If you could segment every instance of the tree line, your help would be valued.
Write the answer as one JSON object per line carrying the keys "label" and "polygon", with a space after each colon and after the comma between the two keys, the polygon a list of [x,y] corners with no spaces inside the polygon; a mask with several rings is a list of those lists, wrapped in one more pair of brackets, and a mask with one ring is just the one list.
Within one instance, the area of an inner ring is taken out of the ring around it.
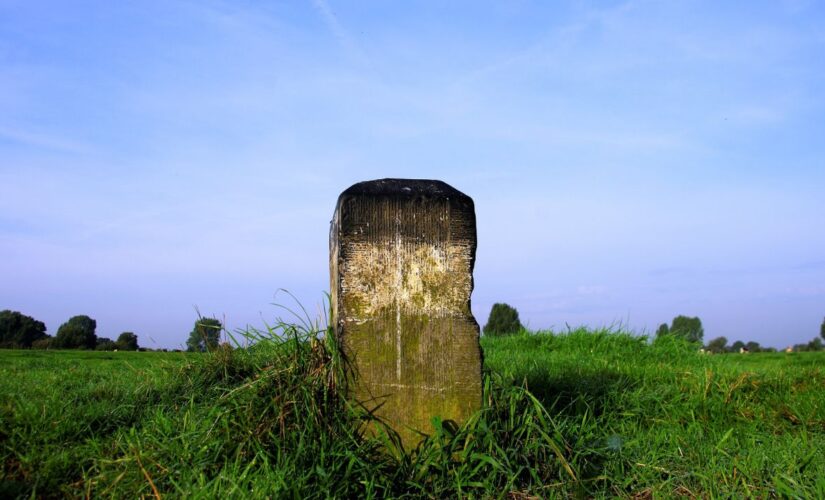
{"label": "tree line", "polygon": [[[44,323],[18,311],[4,310],[0,312],[0,348],[11,349],[79,349],[109,351],[119,350],[128,351],[145,350],[139,346],[137,334],[131,332],[123,332],[114,340],[96,335],[97,321],[86,315],[74,316],[60,326],[55,336],[50,336]],[[198,318],[186,342],[188,352],[204,352],[213,350],[220,345],[220,334],[223,328],[222,324],[219,320],[211,318]]]}
{"label": "tree line", "polygon": [[[89,349],[109,351],[118,350],[135,351],[141,349],[138,344],[138,336],[132,332],[122,332],[116,340],[96,336],[96,321],[85,315],[74,316],[60,326],[54,338],[47,334],[44,323],[17,311],[3,310],[0,314],[0,348],[23,349]],[[223,326],[219,320],[212,318],[198,318],[186,342],[187,352],[204,352],[213,350],[220,345],[220,336]],[[517,310],[505,303],[495,303],[483,329],[484,335],[493,336],[510,335],[524,331]],[[683,339],[689,342],[701,344],[705,334],[700,318],[680,315],[674,318],[670,325],[663,323],[657,328],[655,340],[670,336]],[[727,337],[721,336],[713,339],[704,346],[705,351],[713,353],[738,352],[775,352],[776,348],[765,348],[755,341],[745,342],[738,340],[729,346]],[[793,351],[816,351],[825,350],[825,318],[823,318],[819,336],[807,343],[792,346]]]}
{"label": "tree line", "polygon": [[96,335],[96,321],[88,316],[80,315],[72,317],[59,327],[55,336],[48,336],[46,327],[44,323],[17,311],[3,310],[0,314],[0,348],[23,349],[82,349],[111,351],[116,350],[135,351],[140,349],[138,342],[138,336],[132,332],[122,332],[116,340]]}
{"label": "tree line", "polygon": [[[704,331],[700,319],[696,317],[676,316],[670,326],[664,324],[660,325],[656,333],[656,339],[669,335],[674,335],[691,342],[701,343],[704,335]],[[738,340],[729,345],[727,337],[721,336],[709,341],[703,348],[705,352],[713,353],[768,352],[777,352],[774,347],[763,347],[756,341],[744,341]],[[816,351],[825,350],[823,343],[825,339],[825,317],[820,327],[820,336],[813,339],[807,343],[796,344],[789,349],[795,352]]]}
{"label": "tree line", "polygon": [[[517,334],[525,329],[519,319],[518,310],[505,303],[495,303],[492,308],[487,322],[483,328],[484,336],[499,336]],[[662,323],[656,331],[654,341],[666,337],[678,338],[701,346],[704,336],[704,330],[700,318],[680,315],[674,318],[670,324]],[[744,341],[738,340],[729,345],[727,337],[721,336],[711,340],[703,347],[704,351],[712,353],[741,352],[777,352],[774,347],[763,347],[756,341]],[[813,339],[809,342],[794,345],[790,348],[796,352],[825,350],[823,343],[825,339],[825,317],[820,327],[820,336]]]}
{"label": "tree line", "polygon": [[[705,347],[706,351],[712,353],[739,352],[776,352],[776,348],[760,346],[758,342],[749,341],[745,342],[738,340],[729,345],[727,337],[722,336],[712,339]],[[825,339],[825,317],[820,327],[820,337],[814,337],[811,341],[788,346],[787,350],[795,352],[812,352],[825,350],[825,346],[823,342]]]}

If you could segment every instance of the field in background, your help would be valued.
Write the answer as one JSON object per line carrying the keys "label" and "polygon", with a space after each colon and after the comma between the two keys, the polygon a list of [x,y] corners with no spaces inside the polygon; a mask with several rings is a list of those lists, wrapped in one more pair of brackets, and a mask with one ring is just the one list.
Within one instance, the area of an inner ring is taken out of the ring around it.
{"label": "field in background", "polygon": [[609,486],[611,492],[655,493],[667,496],[745,495],[766,496],[773,494],[822,498],[825,488],[825,353],[786,353],[704,355],[681,349],[677,344],[648,346],[645,342],[621,335],[591,335],[580,332],[567,336],[538,335],[526,337],[491,339],[484,341],[487,365],[517,380],[522,380],[557,419],[579,424],[571,446],[574,450],[601,449],[607,452],[592,464],[591,480]]}
{"label": "field in background", "polygon": [[366,416],[344,404],[334,346],[299,335],[298,330],[286,328],[286,334],[247,350],[221,350],[215,354],[96,352],[0,351],[0,497],[39,495],[100,495],[122,497],[181,495],[228,496],[481,496],[772,496],[825,498],[825,353],[703,355],[677,341],[651,344],[630,335],[579,330],[559,336],[548,333],[482,339],[485,358],[485,409],[462,429],[440,422],[438,433],[413,452],[382,452],[393,443],[362,439],[357,429]]}
{"label": "field in background", "polygon": [[81,492],[75,482],[81,478],[81,471],[90,465],[99,448],[109,437],[139,424],[147,411],[158,401],[157,395],[186,360],[187,353],[17,350],[0,350],[0,454],[3,462],[0,497],[7,497],[35,490],[39,495],[66,491]]}

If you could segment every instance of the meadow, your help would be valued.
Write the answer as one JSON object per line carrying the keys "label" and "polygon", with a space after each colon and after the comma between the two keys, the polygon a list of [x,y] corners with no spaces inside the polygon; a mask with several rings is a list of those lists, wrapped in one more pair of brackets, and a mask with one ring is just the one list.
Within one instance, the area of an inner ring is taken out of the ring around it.
{"label": "meadow", "polygon": [[284,324],[247,333],[260,341],[248,349],[221,348],[210,354],[70,351],[0,351],[0,497],[297,497],[488,497],[497,498],[610,497],[653,498],[688,497],[825,498],[825,353],[777,353],[705,355],[675,338],[649,343],[646,339],[619,332],[581,329],[563,333],[535,332],[506,337],[484,338],[484,408],[462,427],[436,421],[437,432],[414,450],[399,450],[392,436],[363,437],[361,424],[370,417],[347,403],[343,396],[344,371],[331,338],[316,337],[305,328]]}

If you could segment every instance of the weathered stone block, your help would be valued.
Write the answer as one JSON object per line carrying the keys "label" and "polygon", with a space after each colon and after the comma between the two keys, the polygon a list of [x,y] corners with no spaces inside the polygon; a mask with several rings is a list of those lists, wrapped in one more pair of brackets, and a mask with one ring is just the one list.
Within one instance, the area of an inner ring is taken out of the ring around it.
{"label": "weathered stone block", "polygon": [[344,354],[353,369],[349,396],[374,412],[400,434],[405,447],[415,446],[423,434],[432,433],[431,419],[436,416],[460,424],[481,407],[481,352],[479,344],[479,328],[470,307],[476,246],[475,212],[472,199],[441,181],[427,180],[384,179],[355,184],[340,195],[331,226],[330,243],[331,293],[333,323]]}

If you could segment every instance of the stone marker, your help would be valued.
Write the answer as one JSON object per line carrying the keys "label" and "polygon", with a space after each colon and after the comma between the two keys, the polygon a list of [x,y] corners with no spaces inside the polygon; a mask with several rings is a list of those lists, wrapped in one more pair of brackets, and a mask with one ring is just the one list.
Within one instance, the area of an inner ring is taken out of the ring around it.
{"label": "stone marker", "polygon": [[432,180],[384,179],[355,184],[340,194],[331,225],[330,251],[332,320],[345,357],[353,369],[353,378],[350,382],[350,397],[372,411],[399,433],[405,448],[415,447],[423,435],[432,433],[432,417],[461,424],[481,406],[481,352],[479,344],[479,328],[470,307],[476,246],[476,226],[473,200],[445,183]]}

